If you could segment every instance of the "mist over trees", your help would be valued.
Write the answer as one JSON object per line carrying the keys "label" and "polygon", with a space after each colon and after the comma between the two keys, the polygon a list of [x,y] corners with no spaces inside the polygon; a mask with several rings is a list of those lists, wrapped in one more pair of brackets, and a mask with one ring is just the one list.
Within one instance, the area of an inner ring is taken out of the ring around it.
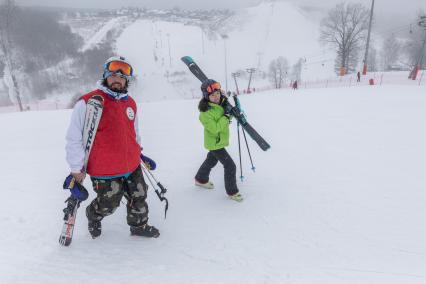
{"label": "mist over trees", "polygon": [[366,34],[368,27],[369,10],[360,4],[340,3],[330,10],[327,17],[322,20],[320,26],[320,42],[335,49],[337,56],[335,62],[335,70],[337,74],[344,74],[355,71],[359,61],[359,57],[362,46],[365,41]]}
{"label": "mist over trees", "polygon": [[398,63],[401,56],[402,48],[401,44],[399,43],[394,34],[392,34],[386,38],[383,45],[382,55],[383,65],[384,70],[389,71],[387,70],[392,70],[397,67],[396,66]]}
{"label": "mist over trees", "polygon": [[[15,47],[12,40],[13,34],[14,23],[14,19],[16,12],[16,6],[14,0],[7,0],[0,4],[0,46],[1,58],[3,62],[3,68],[8,72],[1,72],[9,78],[9,96],[13,97],[17,101],[20,111],[24,110],[23,109],[20,90],[17,77],[17,70],[19,66],[16,63],[14,56]],[[5,101],[5,103],[8,104],[12,102],[9,97]]]}
{"label": "mist over trees", "polygon": [[292,81],[296,81],[300,82],[301,80],[302,69],[303,59],[301,58],[293,65],[291,73],[291,77]]}
{"label": "mist over trees", "polygon": [[[0,13],[9,14],[2,4],[8,3],[14,12],[13,16],[7,17],[0,15],[0,32],[2,32],[2,23],[9,22],[4,20],[9,19],[13,26],[4,23],[3,27],[8,27],[8,36],[0,35],[0,44],[2,39],[6,39],[3,50],[0,45],[0,105],[6,105],[17,104],[17,98],[22,97],[23,105],[59,94],[80,94],[92,88],[97,80],[101,79],[103,65],[106,59],[114,55],[116,40],[124,29],[134,21],[140,19],[160,20],[183,23],[189,25],[200,26],[207,35],[217,35],[223,28],[223,22],[235,13],[229,10],[189,11],[176,9],[172,10],[151,10],[132,7],[115,10],[93,10],[57,8],[52,9],[21,7],[13,0],[0,0]],[[117,17],[124,19],[109,29],[108,33],[91,45],[88,39],[110,20]]]}
{"label": "mist over trees", "polygon": [[[60,23],[60,12],[44,11],[39,9],[18,7],[14,0],[6,0],[0,4],[0,75],[8,77],[9,98],[1,98],[0,103],[4,105],[21,100],[28,102],[34,99],[38,100],[46,98],[48,95],[86,84],[90,81],[92,85],[101,75],[102,65],[107,58],[113,55],[113,49],[111,44],[105,43],[84,52],[79,52],[84,40],[77,34],[72,32],[69,26]],[[110,33],[106,37],[112,37],[115,35]]]}
{"label": "mist over trees", "polygon": [[69,27],[58,22],[58,15],[55,13],[32,9],[19,7],[11,0],[6,0],[0,7],[0,13],[2,16],[0,21],[1,41],[4,47],[1,55],[2,61],[6,62],[6,73],[12,76],[12,80],[14,84],[14,93],[18,92],[21,96],[26,93],[27,99],[30,96],[34,98],[40,99],[44,98],[46,94],[53,90],[59,82],[57,76],[51,76],[56,74],[49,74],[49,68],[53,67],[67,58],[76,56],[78,48],[81,44],[82,40],[79,36],[71,32]]}
{"label": "mist over trees", "polygon": [[14,36],[13,40],[22,53],[26,55],[24,62],[26,72],[32,72],[55,64],[71,56],[76,56],[78,47],[82,44],[82,38],[71,32],[70,27],[58,23],[58,16],[52,13],[36,10],[24,9],[20,8],[16,16],[18,22],[13,31]]}
{"label": "mist over trees", "polygon": [[[426,47],[424,50],[423,47],[424,42],[426,39],[426,30],[416,25],[410,34],[408,39],[403,46],[403,50],[404,49],[408,58],[408,65],[413,66],[420,62],[422,55],[423,57],[421,64],[420,69],[426,69]],[[423,49],[423,53],[421,52]]]}
{"label": "mist over trees", "polygon": [[285,58],[281,56],[271,61],[269,67],[269,78],[272,83],[273,83],[275,88],[279,89],[284,87],[285,79],[286,79],[289,67],[289,64],[286,58]]}
{"label": "mist over trees", "polygon": [[[32,100],[41,100],[56,94],[80,94],[93,86],[96,80],[100,79],[104,60],[114,54],[116,40],[124,29],[136,20],[143,19],[176,22],[199,27],[210,40],[221,40],[219,36],[227,26],[223,24],[235,12],[216,10],[207,11],[163,10],[152,10],[128,7],[117,10],[87,11],[76,9],[51,9],[29,8],[17,6],[14,0],[0,0],[0,105],[17,103],[19,96],[26,104]],[[365,40],[369,19],[369,10],[360,4],[341,3],[330,10],[320,25],[320,41],[325,45],[335,50],[335,70],[338,75],[342,68],[347,73],[355,72],[360,63],[360,57],[365,53]],[[423,41],[426,35],[423,29],[414,24],[412,33],[408,34],[408,29],[403,36],[392,35],[382,39],[383,34],[373,28],[372,41],[368,56],[369,71],[409,70],[419,61]],[[264,79],[268,76],[275,89],[285,87],[286,81],[301,81],[302,65],[307,71],[306,58],[290,63],[283,57],[275,58],[263,71],[259,69],[252,76]],[[94,43],[89,39],[110,21],[118,17],[125,18],[112,27],[106,35],[102,34]],[[158,52],[153,50],[156,60],[164,60]],[[426,69],[426,52],[421,68]],[[247,74],[244,70],[241,76],[248,80]],[[408,21],[418,21],[417,17]]]}
{"label": "mist over trees", "polygon": [[372,45],[370,45],[367,61],[368,63],[368,70],[371,72],[375,72],[380,71],[381,68],[379,66],[378,56],[378,52],[376,48]]}

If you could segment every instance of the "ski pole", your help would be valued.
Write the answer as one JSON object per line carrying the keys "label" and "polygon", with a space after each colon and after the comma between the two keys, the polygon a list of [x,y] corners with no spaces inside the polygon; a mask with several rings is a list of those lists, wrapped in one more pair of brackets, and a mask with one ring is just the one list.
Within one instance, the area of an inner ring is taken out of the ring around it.
{"label": "ski pole", "polygon": [[[251,170],[252,168],[253,172],[255,171],[255,167],[254,167],[252,159],[250,150],[248,144],[244,128],[242,126],[242,131],[244,138],[247,149],[249,155],[251,166]],[[237,96],[235,94],[233,97],[236,107],[241,111],[242,115],[246,116],[245,115],[244,111],[242,110],[240,102]],[[240,167],[241,165],[241,159],[240,161]],[[239,136],[239,132],[238,130],[238,134]],[[240,155],[241,157],[241,154]]]}
{"label": "ski pole", "polygon": [[239,122],[237,122],[237,126],[238,140],[239,155],[240,169],[240,180],[243,181],[244,179],[242,168],[242,158],[241,151],[240,134],[240,126]]}
{"label": "ski pole", "polygon": [[[143,171],[144,172],[153,188],[154,188],[155,192],[160,200],[160,201],[164,201],[166,202],[165,209],[165,220],[168,208],[168,202],[167,198],[164,197],[164,195],[167,191],[167,190],[161,183],[157,181],[155,177],[147,167],[142,163],[141,162],[141,166]],[[159,191],[157,187],[155,185],[156,182],[156,185],[161,189],[161,194]],[[150,179],[152,178],[155,182],[154,184],[154,182]]]}
{"label": "ski pole", "polygon": [[255,167],[254,167],[252,159],[251,154],[248,143],[246,137],[244,128],[242,128],[242,130],[243,134],[247,149],[250,160],[251,165],[251,169],[252,169],[254,173],[255,171]]}

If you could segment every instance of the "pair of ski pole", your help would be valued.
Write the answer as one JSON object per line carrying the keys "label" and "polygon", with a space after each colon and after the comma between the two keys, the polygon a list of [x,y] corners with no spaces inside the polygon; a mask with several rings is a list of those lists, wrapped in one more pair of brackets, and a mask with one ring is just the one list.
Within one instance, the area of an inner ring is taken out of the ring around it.
{"label": "pair of ski pole", "polygon": [[[240,180],[243,181],[244,179],[242,167],[242,160],[241,149],[240,128],[240,124],[237,120],[237,124],[238,144],[239,152],[240,172]],[[251,165],[251,169],[255,172],[255,168],[253,163],[249,146],[247,140],[244,128],[242,127],[241,127],[246,146],[250,161]],[[244,116],[244,113],[241,108],[239,100],[235,94],[233,97],[235,104],[235,105],[240,111]]]}
{"label": "pair of ski pole", "polygon": [[142,170],[145,174],[145,175],[148,179],[149,183],[150,183],[161,202],[165,200],[165,220],[168,208],[168,201],[166,197],[164,197],[164,195],[167,191],[167,190],[155,177],[146,165],[142,162],[141,165]]}
{"label": "pair of ski pole", "polygon": [[168,201],[166,197],[164,197],[164,195],[167,191],[167,189],[158,181],[157,180],[148,167],[142,161],[141,166],[141,168],[143,172],[148,179],[149,183],[150,183],[161,202],[164,201],[166,202],[165,209],[165,219],[166,219],[168,207]]}

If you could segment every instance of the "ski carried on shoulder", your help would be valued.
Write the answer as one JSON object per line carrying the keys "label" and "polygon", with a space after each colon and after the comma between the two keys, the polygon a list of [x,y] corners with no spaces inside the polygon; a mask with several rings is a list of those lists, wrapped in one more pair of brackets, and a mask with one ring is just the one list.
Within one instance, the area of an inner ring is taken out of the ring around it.
{"label": "ski carried on shoulder", "polygon": [[[73,233],[78,209],[81,202],[88,198],[88,194],[82,185],[78,183],[72,175],[69,175],[65,180],[63,188],[71,190],[71,196],[65,201],[67,204],[66,208],[63,210],[64,214],[64,222],[59,239],[59,243],[64,246],[69,246],[72,241]],[[89,99],[86,105],[86,110],[83,133],[83,139],[85,154],[85,156],[83,169],[85,172],[89,157],[93,144],[102,114],[104,102],[103,96],[95,95]]]}
{"label": "ski carried on shoulder", "polygon": [[[229,102],[227,102],[230,106],[231,111],[231,115],[235,117],[238,122],[254,141],[258,144],[260,148],[264,151],[269,150],[270,146],[264,139],[247,121],[245,115],[241,112],[240,108],[236,106],[232,106]],[[202,82],[208,79],[208,78],[201,69],[190,56],[185,56],[180,59],[187,65],[187,66],[192,73]]]}

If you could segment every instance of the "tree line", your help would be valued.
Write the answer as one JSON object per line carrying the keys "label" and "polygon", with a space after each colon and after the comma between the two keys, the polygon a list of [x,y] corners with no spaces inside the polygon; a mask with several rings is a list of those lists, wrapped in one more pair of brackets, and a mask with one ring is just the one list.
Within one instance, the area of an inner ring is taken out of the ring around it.
{"label": "tree line", "polygon": [[[83,44],[83,39],[77,34],[72,32],[69,26],[60,22],[61,13],[53,11],[45,11],[34,8],[26,8],[18,6],[14,0],[4,0],[0,5],[0,74],[8,78],[9,92],[9,104],[16,103],[23,109],[22,101],[29,101],[33,99],[44,99],[50,94],[61,91],[76,84],[82,84],[82,80],[92,80],[99,77],[99,72],[105,58],[112,55],[112,47],[107,43],[81,53],[79,49]],[[1,103],[6,103],[4,98]]]}
{"label": "tree line", "polygon": [[[328,46],[334,49],[336,53],[335,66],[336,73],[339,74],[342,70],[351,73],[356,71],[361,60],[360,55],[365,52],[366,38],[368,27],[370,10],[361,4],[357,3],[348,3],[344,2],[335,6],[321,22],[320,27],[320,41],[324,46]],[[380,51],[374,47],[370,47],[369,54],[367,61],[370,71],[408,70],[418,63],[419,53],[421,51],[423,40],[426,35],[423,29],[414,25],[410,31],[409,35],[399,39],[392,33],[387,35],[384,39],[384,44]],[[421,68],[426,69],[426,59],[422,64]],[[417,20],[413,17],[412,22]],[[423,54],[426,56],[426,49]]]}

